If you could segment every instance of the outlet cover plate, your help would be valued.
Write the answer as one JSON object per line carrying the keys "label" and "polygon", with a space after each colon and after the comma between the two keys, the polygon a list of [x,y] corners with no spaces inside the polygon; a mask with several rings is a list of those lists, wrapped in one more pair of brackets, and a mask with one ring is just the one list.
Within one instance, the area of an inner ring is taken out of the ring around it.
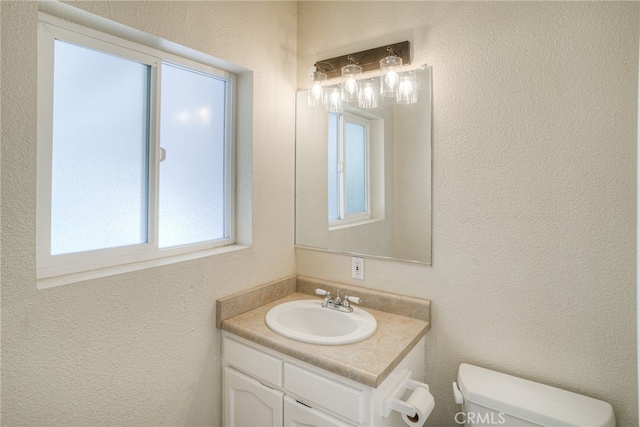
{"label": "outlet cover plate", "polygon": [[364,280],[364,258],[356,257],[352,257],[352,278],[360,280]]}

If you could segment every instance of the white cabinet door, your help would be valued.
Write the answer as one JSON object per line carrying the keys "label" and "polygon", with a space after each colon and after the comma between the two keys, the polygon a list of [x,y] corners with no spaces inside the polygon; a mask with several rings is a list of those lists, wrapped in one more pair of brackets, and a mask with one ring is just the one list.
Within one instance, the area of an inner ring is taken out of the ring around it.
{"label": "white cabinet door", "polygon": [[283,393],[265,386],[258,381],[231,368],[225,367],[224,425],[230,427],[274,427],[283,425]]}
{"label": "white cabinet door", "polygon": [[315,409],[301,404],[289,396],[284,396],[284,427],[354,427],[351,425],[343,422]]}

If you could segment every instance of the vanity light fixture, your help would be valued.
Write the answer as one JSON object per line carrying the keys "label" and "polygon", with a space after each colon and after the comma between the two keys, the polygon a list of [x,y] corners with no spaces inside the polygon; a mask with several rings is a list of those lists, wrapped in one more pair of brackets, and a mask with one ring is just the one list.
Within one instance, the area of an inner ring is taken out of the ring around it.
{"label": "vanity light fixture", "polygon": [[[417,102],[417,92],[418,88],[415,71],[402,71],[402,67],[410,64],[410,43],[406,41],[320,61],[315,63],[316,71],[312,74],[313,86],[309,92],[309,105],[313,106],[323,102],[329,112],[341,112],[343,108],[343,103],[357,103],[360,108],[366,109],[377,108],[379,103],[379,96],[389,99],[394,99],[399,104],[409,104]],[[341,86],[325,86],[328,80],[337,77],[341,77]],[[362,73],[373,70],[379,70],[380,78],[372,78]]]}

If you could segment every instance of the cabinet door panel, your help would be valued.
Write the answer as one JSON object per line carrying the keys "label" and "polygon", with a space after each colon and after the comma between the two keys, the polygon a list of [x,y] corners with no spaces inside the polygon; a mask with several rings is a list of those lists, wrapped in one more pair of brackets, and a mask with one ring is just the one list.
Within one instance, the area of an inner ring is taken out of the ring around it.
{"label": "cabinet door panel", "polygon": [[282,426],[283,420],[283,393],[265,386],[258,381],[243,374],[231,368],[225,367],[225,408],[224,415],[226,427],[257,427]]}
{"label": "cabinet door panel", "polygon": [[289,396],[284,396],[284,427],[354,427],[351,425],[343,422],[313,408],[302,405]]}

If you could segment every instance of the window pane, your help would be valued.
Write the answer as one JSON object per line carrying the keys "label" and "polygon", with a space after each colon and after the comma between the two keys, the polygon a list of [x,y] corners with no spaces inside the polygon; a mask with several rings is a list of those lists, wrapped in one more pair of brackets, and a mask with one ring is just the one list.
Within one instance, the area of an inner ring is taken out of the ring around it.
{"label": "window pane", "polygon": [[366,130],[364,126],[349,122],[346,122],[345,160],[346,168],[346,212],[349,214],[361,212],[366,212]]}
{"label": "window pane", "polygon": [[339,115],[333,114],[330,113],[328,117],[329,121],[328,138],[328,197],[329,221],[339,220],[339,190],[338,167],[339,158],[338,157],[338,149],[339,139],[338,135],[339,127],[338,128]]}
{"label": "window pane", "polygon": [[159,221],[159,246],[166,247],[208,241],[228,237],[225,215],[225,163],[226,81],[221,79],[167,64],[162,64],[161,145],[166,151],[166,160],[160,164]]}
{"label": "window pane", "polygon": [[150,66],[57,40],[55,46],[52,161],[51,249],[52,255],[70,253],[142,243],[147,241],[147,169]]}

